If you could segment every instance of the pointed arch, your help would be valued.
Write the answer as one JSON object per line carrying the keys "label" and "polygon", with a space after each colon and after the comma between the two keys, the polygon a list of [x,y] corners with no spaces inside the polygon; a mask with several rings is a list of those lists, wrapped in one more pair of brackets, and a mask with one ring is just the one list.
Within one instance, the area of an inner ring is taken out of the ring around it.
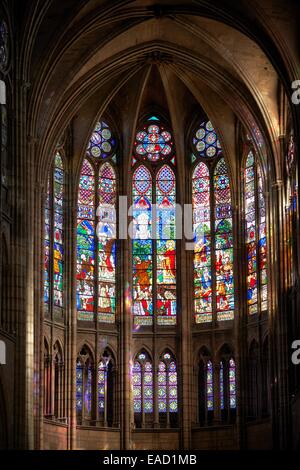
{"label": "pointed arch", "polygon": [[115,419],[115,400],[116,386],[115,367],[116,365],[114,356],[110,349],[106,348],[101,357],[97,369],[97,418],[104,427],[112,427]]}
{"label": "pointed arch", "polygon": [[133,190],[132,194],[133,204],[133,237],[132,246],[133,268],[133,283],[132,288],[133,306],[132,306],[135,324],[139,324],[148,325],[152,324],[153,308],[152,288],[153,284],[153,260],[152,223],[153,185],[153,181],[151,173],[145,165],[138,166],[133,175]]}
{"label": "pointed arch", "polygon": [[262,168],[255,153],[250,149],[245,162],[244,175],[244,197],[245,219],[245,240],[247,255],[247,293],[248,313],[251,315],[267,311],[268,307],[268,292],[267,255],[268,249],[267,245],[266,212],[266,205],[264,183]]}
{"label": "pointed arch", "polygon": [[57,340],[54,345],[53,350],[53,358],[54,376],[53,378],[54,382],[53,387],[54,393],[53,414],[56,419],[64,418],[64,397],[65,393],[64,374],[64,356],[63,349],[59,340]]}
{"label": "pointed arch", "polygon": [[199,162],[194,170],[192,177],[192,187],[193,219],[194,241],[195,245],[194,250],[194,305],[195,319],[196,323],[208,322],[212,320],[212,277],[211,254],[211,229],[210,212],[211,190],[210,175],[208,167],[204,162]]}
{"label": "pointed arch", "polygon": [[94,413],[93,404],[93,394],[95,378],[94,375],[94,363],[92,353],[89,347],[85,344],[81,349],[76,362],[76,404],[77,424],[89,423],[93,418]]}
{"label": "pointed arch", "polygon": [[107,162],[100,166],[99,173],[99,203],[97,211],[98,221],[97,229],[98,247],[98,321],[106,323],[114,323],[116,311],[116,218],[116,202],[117,197],[116,182],[116,173],[111,163]]}
{"label": "pointed arch", "polygon": [[95,271],[95,257],[96,253],[95,246],[95,174],[94,169],[89,161],[85,159],[81,169],[78,195],[77,218],[77,301],[78,320],[94,320],[95,291],[94,289]]}
{"label": "pointed arch", "polygon": [[[132,309],[135,325],[153,325],[153,314],[155,314],[155,322],[159,325],[175,325],[177,321],[176,314],[177,309],[176,260],[176,187],[175,162],[174,146],[171,132],[162,125],[160,119],[155,117],[155,122],[150,114],[142,129],[137,132],[134,147],[134,155],[132,162],[134,169],[132,181],[133,190],[132,194],[133,208],[133,282],[132,291],[133,305]],[[151,217],[155,217],[155,224]]]}
{"label": "pointed arch", "polygon": [[153,370],[152,359],[145,349],[142,349],[135,357],[133,362],[132,371],[133,395],[134,416],[136,427],[144,427],[152,423],[153,417],[154,398],[153,391]]}
{"label": "pointed arch", "polygon": [[216,307],[218,320],[226,320],[233,319],[235,303],[234,298],[233,261],[233,238],[232,215],[232,206],[230,182],[228,167],[223,157],[218,163],[214,172],[214,187],[215,209],[215,263],[216,269],[215,273],[216,277]]}
{"label": "pointed arch", "polygon": [[235,301],[234,294],[233,253],[233,229],[231,185],[228,166],[222,154],[222,149],[216,133],[210,121],[205,121],[195,130],[191,145],[193,151],[191,160],[194,166],[192,177],[193,226],[194,234],[194,315],[196,323],[207,323],[215,319],[219,321],[232,320],[234,316]]}
{"label": "pointed arch", "polygon": [[51,361],[50,348],[48,339],[44,336],[44,395],[43,412],[44,416],[50,416],[51,414]]}
{"label": "pointed arch", "polygon": [[236,361],[234,355],[233,349],[230,344],[224,343],[219,349],[217,356],[219,361],[219,381],[218,385],[219,395],[219,401],[221,413],[221,418],[223,423],[234,423],[236,418],[237,398],[236,388],[237,378],[237,374]]}
{"label": "pointed arch", "polygon": [[198,420],[200,425],[203,426],[211,424],[213,418],[214,404],[214,370],[211,352],[209,350],[206,346],[202,346],[199,350],[197,355],[198,361],[197,360],[198,382]]}
{"label": "pointed arch", "polygon": [[161,325],[168,324],[176,324],[176,301],[177,297],[176,290],[176,280],[177,276],[176,261],[176,182],[175,173],[169,165],[165,164],[158,170],[156,177],[156,219],[157,223],[156,244],[156,250],[157,254],[156,263],[156,288],[157,292],[156,305],[156,311],[157,323]]}
{"label": "pointed arch", "polygon": [[117,159],[116,153],[117,142],[111,129],[106,122],[101,120],[96,125],[90,138],[86,152],[86,157],[82,165],[80,176],[78,199],[77,232],[77,304],[78,320],[88,322],[95,321],[110,324],[115,323],[117,303],[116,296],[116,241],[117,219],[116,214],[117,192],[117,177],[115,167]]}
{"label": "pointed arch", "polygon": [[159,418],[161,425],[165,424],[167,427],[176,425],[177,421],[178,405],[178,389],[177,391],[178,380],[176,358],[168,349],[161,355],[158,367],[158,404]]}

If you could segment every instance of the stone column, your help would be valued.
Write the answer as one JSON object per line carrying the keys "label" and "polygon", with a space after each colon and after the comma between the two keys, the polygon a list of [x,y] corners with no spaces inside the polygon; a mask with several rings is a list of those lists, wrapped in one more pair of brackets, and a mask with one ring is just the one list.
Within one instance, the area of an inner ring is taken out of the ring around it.
{"label": "stone column", "polygon": [[[32,137],[27,140],[28,131],[26,127],[27,117],[27,86],[19,79],[13,81],[14,97],[14,106],[16,118],[13,123],[12,148],[12,214],[13,222],[12,226],[11,251],[14,255],[11,260],[12,275],[11,279],[12,311],[16,319],[15,327],[16,331],[15,387],[15,423],[13,448],[18,449],[33,449],[35,439],[34,416],[34,397],[33,393],[34,375],[34,249],[34,227],[35,223],[34,210],[35,187],[34,182],[36,156],[35,151],[36,140]],[[17,75],[22,76],[19,70]]]}
{"label": "stone column", "polygon": [[272,186],[272,209],[273,253],[271,269],[273,273],[272,282],[272,330],[273,334],[270,334],[272,358],[272,379],[273,385],[273,434],[275,446],[281,449],[285,449],[289,447],[289,405],[288,382],[288,366],[289,354],[287,341],[286,304],[285,294],[284,243],[284,208],[283,185],[283,181],[277,181]]}

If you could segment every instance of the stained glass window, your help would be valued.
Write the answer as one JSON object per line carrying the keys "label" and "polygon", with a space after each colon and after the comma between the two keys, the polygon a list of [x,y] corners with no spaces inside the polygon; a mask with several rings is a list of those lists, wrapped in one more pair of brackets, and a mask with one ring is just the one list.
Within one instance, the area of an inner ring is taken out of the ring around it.
{"label": "stained glass window", "polygon": [[44,301],[46,308],[46,312],[50,311],[51,306],[61,308],[64,306],[63,295],[64,273],[64,183],[64,171],[62,158],[59,152],[55,156],[54,163],[50,171],[50,175],[48,179],[47,187],[47,191],[45,203],[44,234]]}
{"label": "stained glass window", "polygon": [[221,359],[220,366],[220,380],[219,384],[220,404],[220,408],[222,412],[222,419],[225,420],[229,419],[228,411],[235,410],[237,405],[236,394],[236,366],[234,358],[226,359]]}
{"label": "stained glass window", "polygon": [[87,150],[87,155],[92,158],[100,158],[105,159],[110,157],[114,154],[116,146],[116,141],[112,134],[112,133],[108,125],[103,121],[97,123],[93,133],[90,139]]}
{"label": "stained glass window", "polygon": [[[133,176],[133,190],[132,194],[133,204],[133,241],[132,245],[133,255],[133,311],[135,325],[151,325],[153,321],[153,314],[155,313],[157,323],[161,325],[176,325],[176,235],[175,230],[176,208],[176,178],[172,168],[174,160],[174,151],[171,133],[158,124],[148,126],[137,134],[135,148],[135,163],[139,160],[151,160],[150,168],[143,164],[137,163]],[[163,162],[169,158],[169,165]]]}
{"label": "stained glass window", "polygon": [[262,173],[261,168],[256,159],[252,151],[248,154],[244,176],[244,193],[245,209],[247,264],[247,298],[249,314],[253,314],[267,310],[268,287],[267,268],[267,249],[266,226],[266,207]]}
{"label": "stained glass window", "polygon": [[95,278],[95,211],[95,181],[94,170],[91,164],[85,159],[82,168],[80,178],[78,200],[77,229],[77,301],[78,319],[83,320],[94,320],[94,298],[95,288],[94,284]]}
{"label": "stained glass window", "polygon": [[173,152],[173,146],[172,137],[171,133],[158,124],[152,124],[148,126],[145,126],[143,130],[137,133],[136,138],[135,146],[136,154],[141,157],[145,160],[149,160],[151,162],[157,162],[171,156]]}
{"label": "stained glass window", "polygon": [[293,131],[292,131],[289,137],[286,162],[287,166],[287,170],[290,177],[292,176],[295,160],[295,143],[294,138]]}
{"label": "stained glass window", "polygon": [[153,282],[153,252],[152,229],[152,205],[153,201],[152,178],[148,169],[143,165],[138,167],[133,176],[133,252],[133,312],[136,324],[142,324],[147,325],[152,324],[153,306],[152,290]]}
{"label": "stained glass window", "polygon": [[234,292],[233,269],[233,242],[232,219],[231,196],[230,183],[227,166],[223,157],[218,163],[215,170],[215,184],[214,188],[215,202],[215,262],[217,302],[217,316],[218,320],[228,320],[233,319],[234,313]]}
{"label": "stained glass window", "polygon": [[[232,205],[231,198],[230,179],[227,165],[222,155],[222,150],[215,131],[212,126],[211,121],[200,125],[193,140],[194,150],[191,161],[195,164],[192,180],[194,247],[194,313],[196,323],[211,322],[214,316],[220,321],[233,319],[234,313],[233,248]],[[206,165],[209,157],[209,166]]]}
{"label": "stained glass window", "polygon": [[268,308],[268,285],[267,262],[267,241],[266,218],[266,205],[264,188],[262,172],[259,164],[257,168],[258,182],[258,219],[259,223],[258,228],[258,249],[259,261],[260,283],[260,305],[261,311],[266,311]]}
{"label": "stained glass window", "polygon": [[213,384],[213,369],[212,362],[208,360],[206,368],[206,390],[207,410],[209,411],[213,411],[214,407],[214,403]]}
{"label": "stained glass window", "polygon": [[167,367],[165,363],[160,361],[158,371],[158,408],[160,413],[165,413],[167,410]]}
{"label": "stained glass window", "polygon": [[231,358],[229,362],[229,402],[231,410],[236,408],[236,370],[235,363],[234,359]]}
{"label": "stained glass window", "polygon": [[201,162],[196,167],[193,174],[193,216],[195,243],[194,256],[194,292],[195,298],[194,302],[195,314],[196,323],[204,322],[212,320],[212,282],[211,259],[211,232],[210,193],[210,176],[208,168],[205,164]]}
{"label": "stained glass window", "polygon": [[[96,125],[87,150],[87,157],[83,163],[80,176],[78,199],[77,232],[77,302],[78,320],[91,321],[97,317],[99,322],[108,323],[114,323],[116,310],[116,201],[117,196],[116,189],[116,174],[114,168],[116,142],[109,127],[103,121]],[[109,159],[109,161],[103,163],[103,159]]]}
{"label": "stained glass window", "polygon": [[57,154],[55,158],[54,181],[54,201],[53,205],[54,213],[54,235],[53,248],[54,258],[53,262],[54,266],[54,291],[53,296],[54,306],[63,307],[63,277],[64,265],[63,224],[63,212],[64,208],[63,204],[64,192],[64,173],[62,160],[60,154]]}
{"label": "stained glass window", "polygon": [[153,412],[153,377],[152,364],[147,354],[142,352],[137,357],[133,365],[132,372],[133,393],[134,407],[134,413],[142,413],[149,414]]}
{"label": "stained glass window", "polygon": [[99,206],[97,214],[99,218],[99,222],[97,230],[98,242],[98,257],[99,261],[98,270],[98,279],[99,283],[98,292],[98,320],[108,323],[113,323],[115,318],[116,300],[115,286],[116,246],[116,179],[114,170],[108,162],[101,166],[99,174]]}
{"label": "stained glass window", "polygon": [[208,122],[202,122],[197,130],[195,135],[193,139],[194,153],[198,156],[205,158],[211,158],[216,156],[220,156],[222,153],[221,145],[218,139],[217,134],[211,122],[207,121]]}
{"label": "stained glass window", "polygon": [[107,365],[102,361],[101,361],[98,367],[98,402],[99,414],[104,413],[105,405],[105,396],[107,384]]}
{"label": "stained glass window", "polygon": [[76,406],[77,414],[81,413],[83,409],[83,366],[79,360],[77,361],[76,370]]}
{"label": "stained glass window", "polygon": [[51,194],[50,196],[51,191],[50,187],[51,181],[49,177],[47,185],[47,190],[45,202],[44,231],[44,303],[47,311],[49,309],[50,301],[50,233],[51,227],[50,229],[51,219],[51,202],[50,204]]}
{"label": "stained glass window", "polygon": [[93,391],[92,384],[92,369],[90,365],[87,366],[86,375],[86,380],[84,390],[84,395],[85,413],[85,417],[87,418],[91,418],[92,406],[92,389]]}
{"label": "stained glass window", "polygon": [[113,426],[114,420],[114,411],[115,389],[115,381],[113,367],[114,361],[109,351],[106,350],[104,353],[100,362],[98,365],[97,376],[97,404],[98,420],[104,427],[108,426],[109,427]]}
{"label": "stained glass window", "polygon": [[220,406],[221,410],[224,410],[225,406],[224,399],[224,368],[223,361],[221,361],[220,364]]}
{"label": "stained glass window", "polygon": [[178,410],[177,379],[177,373],[176,362],[172,357],[170,353],[165,353],[159,363],[158,370],[158,407],[159,413],[176,413]]}
{"label": "stained glass window", "polygon": [[134,406],[134,412],[137,413],[141,413],[142,411],[142,368],[141,364],[137,361],[136,361],[133,366],[132,375],[133,390]]}

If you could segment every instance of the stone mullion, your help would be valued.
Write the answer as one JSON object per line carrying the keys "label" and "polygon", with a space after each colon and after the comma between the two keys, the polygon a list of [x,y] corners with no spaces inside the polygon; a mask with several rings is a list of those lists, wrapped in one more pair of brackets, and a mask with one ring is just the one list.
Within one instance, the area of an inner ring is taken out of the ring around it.
{"label": "stone mullion", "polygon": [[[153,423],[154,427],[159,428],[159,420],[158,397],[158,376],[157,345],[157,314],[156,310],[157,306],[157,254],[156,250],[157,240],[157,210],[155,210],[155,214],[152,210],[152,267],[153,265],[152,274],[152,285],[153,313],[152,342],[152,355],[153,359],[152,363],[153,377],[153,412],[154,416]],[[157,204],[156,197],[157,199],[156,188],[156,179],[152,173],[152,203]],[[142,397],[142,404],[143,402],[143,395]]]}
{"label": "stone mullion", "polygon": [[230,411],[230,403],[229,382],[229,357],[226,356],[223,363],[223,376],[224,404],[224,408],[226,415],[226,423],[229,423]]}
{"label": "stone mullion", "polygon": [[[232,196],[232,202],[233,212],[232,216],[233,222],[234,252],[234,285],[235,299],[234,322],[234,335],[236,339],[234,357],[236,369],[236,418],[238,447],[242,449],[246,441],[245,410],[247,406],[246,389],[246,379],[247,369],[246,365],[247,357],[247,317],[248,313],[247,304],[247,272],[248,268],[247,263],[245,219],[244,214],[244,189],[245,185],[244,174],[238,166],[238,173],[241,177],[242,184],[237,189],[236,197]],[[236,273],[240,273],[239,277]]]}
{"label": "stone mullion", "polygon": [[258,172],[257,168],[258,162],[257,156],[258,155],[254,154],[254,188],[255,194],[254,192],[255,222],[255,238],[256,260],[256,272],[257,280],[256,278],[257,294],[257,315],[261,315],[261,291],[260,260],[259,237],[260,214],[259,207],[258,187],[259,189],[258,182]]}
{"label": "stone mullion", "polygon": [[[234,269],[235,293],[239,293],[235,297],[235,312],[234,325],[235,337],[237,338],[235,355],[236,373],[236,411],[237,435],[240,448],[245,448],[247,439],[246,432],[246,420],[248,401],[249,386],[247,387],[247,324],[248,315],[247,298],[247,278],[248,270],[247,261],[246,238],[245,199],[245,181],[244,170],[246,162],[245,154],[242,160],[243,167],[238,166],[238,173],[241,179],[242,185],[238,186],[233,214],[235,244],[234,255]],[[240,273],[239,277],[236,273]]]}
{"label": "stone mullion", "polygon": [[59,376],[60,386],[59,405],[59,418],[64,418],[64,395],[65,397],[64,388],[64,363],[62,362],[60,362],[59,367]]}
{"label": "stone mullion", "polygon": [[204,393],[203,395],[205,403],[204,409],[205,411],[204,421],[204,425],[207,426],[208,424],[208,416],[207,397],[207,379],[208,363],[208,359],[206,359],[204,363],[204,379],[203,383],[204,387]]}
{"label": "stone mullion", "polygon": [[108,372],[107,365],[105,365],[104,377],[105,377],[104,383],[105,387],[104,392],[104,427],[107,427],[108,425],[108,419],[107,421],[108,415],[108,394]]}
{"label": "stone mullion", "polygon": [[[213,383],[213,387],[214,395],[213,399],[214,405],[214,412],[213,420],[218,424],[218,417],[215,406],[216,404],[216,393],[218,393],[218,384],[216,383],[215,372],[215,368],[214,366],[218,358],[216,356],[216,337],[215,332],[218,327],[217,298],[217,284],[216,261],[217,254],[216,253],[216,196],[214,174],[220,159],[219,159],[209,168],[210,176],[210,221],[211,225],[210,229],[211,239],[211,268],[212,290],[212,320],[211,325],[212,329],[211,334],[212,355],[211,359],[212,363]],[[207,364],[206,362],[205,376],[206,392],[205,390],[206,404],[205,408],[206,410],[206,424],[208,424],[207,395]]]}
{"label": "stone mullion", "polygon": [[216,424],[220,424],[221,420],[220,393],[220,363],[218,360],[213,363],[213,388],[214,396],[213,400],[214,406],[214,421]]}
{"label": "stone mullion", "polygon": [[[121,382],[120,386],[121,400],[121,450],[131,450],[131,429],[134,421],[132,405],[132,395],[131,390],[129,365],[131,364],[131,358],[130,354],[131,348],[131,331],[132,319],[131,306],[126,296],[120,296],[123,300],[122,305],[120,329],[120,362]],[[124,278],[124,284],[129,286],[130,261],[129,239],[121,241],[123,256],[123,267],[125,276],[121,274],[121,279]],[[130,295],[128,291],[126,295]]]}
{"label": "stone mullion", "polygon": [[215,196],[214,173],[219,161],[218,159],[215,164],[209,168],[210,176],[210,214],[211,228],[210,232],[211,236],[211,267],[212,289],[212,322],[211,324],[213,328],[212,335],[212,350],[215,351],[215,334],[214,332],[218,322],[217,315],[217,299],[216,260],[216,246],[215,239],[216,241],[215,219],[216,221],[215,213],[216,205]]}
{"label": "stone mullion", "polygon": [[[154,354],[153,357],[152,367],[153,385],[153,416],[154,414],[153,421],[153,427],[155,428],[159,428],[159,419],[158,398],[158,386],[159,388],[158,379],[158,363],[156,354]],[[155,351],[154,348],[153,351]]]}
{"label": "stone mullion", "polygon": [[68,305],[67,323],[68,329],[68,361],[67,365],[68,385],[68,412],[70,436],[69,439],[69,449],[75,450],[77,446],[77,424],[76,401],[76,373],[77,351],[77,318],[76,295],[76,277],[77,261],[76,257],[77,235],[77,206],[76,196],[77,192],[73,190],[72,178],[70,173],[69,178],[69,185],[70,189],[68,195],[69,199],[68,204],[70,216],[67,220],[68,233],[68,253],[66,257],[68,261],[68,265],[66,274],[68,278],[68,290],[70,297],[70,301]]}
{"label": "stone mullion", "polygon": [[166,408],[167,414],[166,412],[167,422],[166,427],[169,428],[170,428],[170,395],[169,388],[170,390],[169,377],[169,369],[170,363],[169,360],[166,364],[165,362],[166,368],[166,400],[167,410]]}
{"label": "stone mullion", "polygon": [[[189,307],[189,297],[193,298],[193,281],[189,284],[190,274],[187,263],[193,258],[190,252],[186,250],[186,241],[184,235],[184,230],[181,230],[182,235],[181,240],[177,240],[176,244],[177,254],[176,258],[177,262],[176,268],[177,294],[177,330],[180,336],[179,349],[176,356],[178,403],[178,425],[181,430],[181,447],[186,450],[191,449],[191,433],[192,423],[191,400],[193,362],[192,341],[192,320],[191,311]],[[185,200],[190,201],[191,195],[191,189],[189,184],[184,185],[184,181],[179,179],[179,173],[176,176],[176,200],[183,208]],[[175,220],[179,225],[185,220],[184,215],[180,220]],[[179,183],[181,183],[181,193],[182,195],[179,201]],[[184,148],[181,155],[185,155]]]}
{"label": "stone mullion", "polygon": [[[99,242],[97,234],[97,212],[99,205],[99,174],[100,168],[97,164],[92,167],[94,168],[95,190],[94,198],[95,202],[95,211],[94,215],[95,219],[95,232],[94,236],[95,248],[95,255],[94,278],[94,311],[95,339],[95,354],[94,375],[92,383],[92,401],[91,420],[95,420],[96,425],[99,418],[98,397],[98,362],[100,362],[99,352],[100,325],[98,319],[99,290]],[[105,409],[104,412],[105,415]]]}
{"label": "stone mullion", "polygon": [[118,378],[118,368],[114,365],[111,372],[112,372],[113,376],[113,392],[112,396],[113,404],[112,409],[113,407],[113,418],[112,427],[117,428],[119,427],[119,421],[118,423],[119,418],[118,413],[118,408],[117,404],[119,403],[118,396],[119,383]]}

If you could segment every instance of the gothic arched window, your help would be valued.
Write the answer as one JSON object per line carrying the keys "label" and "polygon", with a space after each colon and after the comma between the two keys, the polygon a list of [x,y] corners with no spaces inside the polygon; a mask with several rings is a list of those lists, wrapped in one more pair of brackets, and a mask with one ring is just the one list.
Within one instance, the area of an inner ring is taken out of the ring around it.
{"label": "gothic arched window", "polygon": [[83,347],[77,359],[76,368],[76,404],[77,420],[78,424],[83,424],[84,421],[90,421],[93,416],[93,389],[94,391],[93,363],[91,354],[87,347]]}
{"label": "gothic arched window", "polygon": [[117,195],[115,166],[116,160],[116,142],[108,125],[102,121],[97,124],[90,140],[82,167],[80,177],[78,197],[77,232],[77,302],[78,320],[92,321],[97,318],[98,322],[109,323],[115,323],[116,303],[116,200]]}
{"label": "gothic arched window", "polygon": [[244,174],[244,196],[246,232],[247,266],[247,292],[248,310],[249,314],[254,314],[268,310],[268,286],[267,263],[267,247],[266,224],[266,205],[262,171],[259,162],[251,150],[247,156]]}
{"label": "gothic arched window", "polygon": [[[153,413],[153,376],[152,361],[146,352],[142,351],[137,356],[134,362],[132,370],[133,394],[135,423],[137,427],[143,427],[151,420]],[[147,419],[149,415],[150,419]]]}
{"label": "gothic arched window", "polygon": [[55,418],[64,418],[64,370],[63,355],[62,350],[58,342],[54,346],[54,358],[53,362],[54,372],[54,405],[53,414]]}
{"label": "gothic arched window", "polygon": [[176,425],[177,420],[178,406],[177,376],[177,371],[176,360],[170,352],[166,352],[162,354],[158,367],[158,403],[159,419],[161,424],[165,424],[168,428],[171,425]]}
{"label": "gothic arched window", "polygon": [[133,187],[132,196],[133,208],[132,212],[133,220],[132,226],[133,283],[132,289],[134,325],[152,325],[154,315],[158,325],[176,325],[176,235],[175,230],[176,208],[176,178],[174,173],[175,161],[174,146],[171,133],[161,125],[160,120],[156,120],[154,125],[150,118],[142,130],[137,133],[135,144],[135,155],[133,159]]}
{"label": "gothic arched window", "polygon": [[58,151],[55,156],[54,163],[50,170],[50,175],[48,179],[47,193],[45,205],[44,259],[44,297],[45,313],[52,315],[52,309],[60,309],[64,307],[64,296],[63,291],[64,281],[64,189],[65,181],[64,168],[61,155]]}
{"label": "gothic arched window", "polygon": [[49,345],[45,337],[44,340],[44,416],[46,417],[51,415],[51,361],[50,354]]}
{"label": "gothic arched window", "polygon": [[105,351],[99,364],[98,365],[97,386],[98,410],[98,418],[100,422],[104,427],[109,426],[110,428],[113,424],[114,416],[115,383],[114,368],[114,360],[111,354],[107,351]]}
{"label": "gothic arched window", "polygon": [[200,425],[205,425],[211,423],[213,417],[214,403],[214,380],[213,365],[209,351],[203,347],[200,351],[200,355],[198,369],[198,398],[199,420]]}
{"label": "gothic arched window", "polygon": [[194,253],[194,314],[196,323],[210,322],[214,319],[220,320],[233,320],[235,303],[234,294],[233,262],[233,240],[232,207],[230,181],[228,167],[222,154],[221,146],[216,133],[210,121],[201,124],[197,130],[193,140],[193,152],[192,157],[193,169],[192,184],[194,240],[195,244]]}
{"label": "gothic arched window", "polygon": [[224,354],[220,362],[220,373],[219,394],[220,401],[221,417],[223,422],[234,422],[236,415],[236,409],[237,405],[236,398],[236,366],[234,358],[230,355]]}

